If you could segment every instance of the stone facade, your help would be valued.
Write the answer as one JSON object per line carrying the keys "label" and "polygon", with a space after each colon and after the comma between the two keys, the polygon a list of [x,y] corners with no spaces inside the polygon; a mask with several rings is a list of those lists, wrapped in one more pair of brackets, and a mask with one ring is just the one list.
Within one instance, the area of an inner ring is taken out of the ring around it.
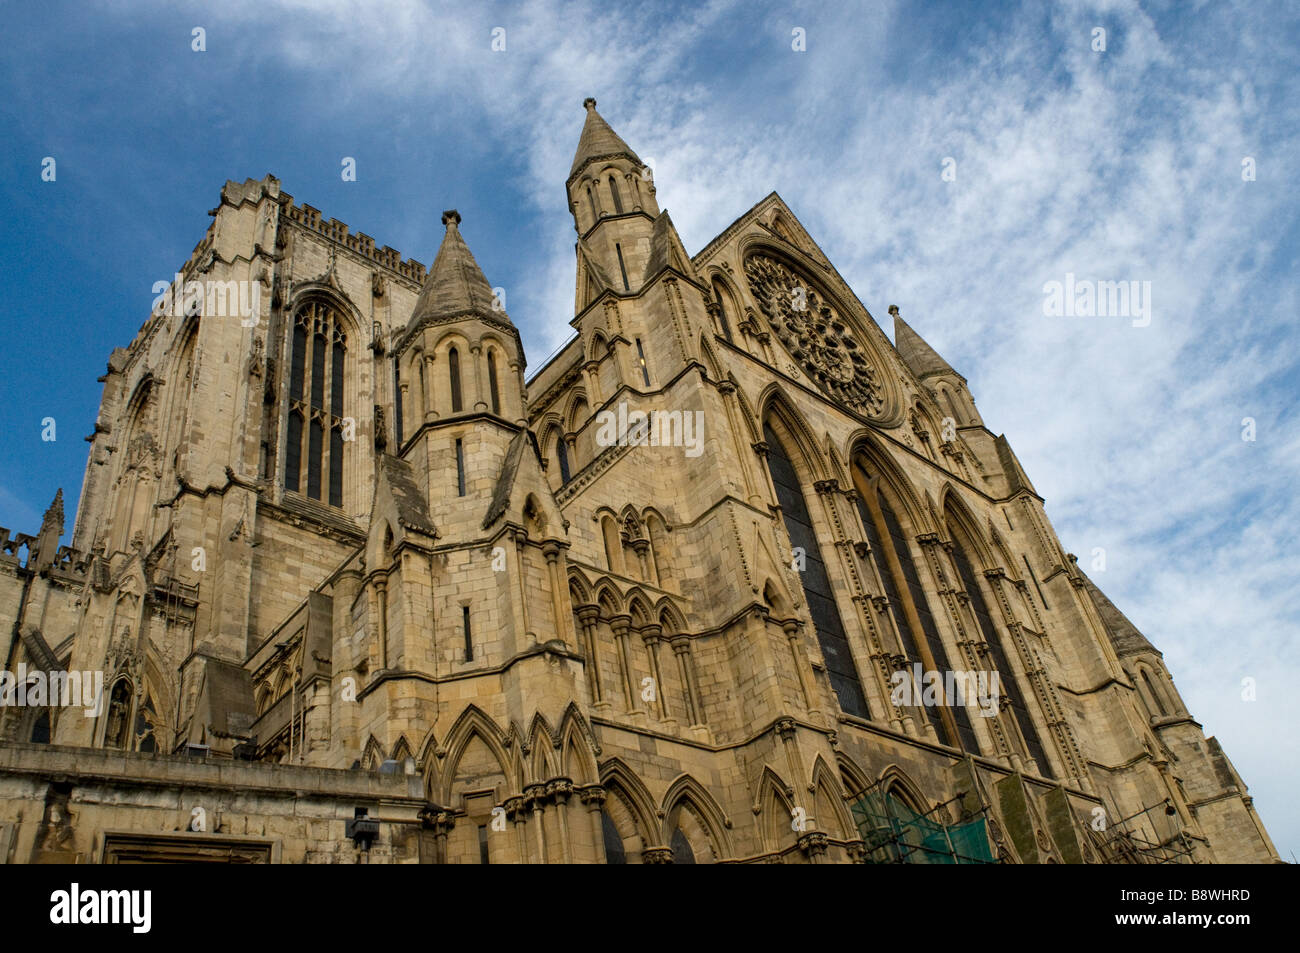
{"label": "stone facade", "polygon": [[[1007,439],[986,429],[965,381],[893,309],[892,343],[781,199],[769,194],[693,257],[684,248],[643,164],[589,102],[567,190],[577,235],[574,338],[528,380],[519,334],[447,211],[442,244],[430,269],[292,199],[273,177],[225,185],[210,228],[131,344],[110,355],[70,547],[58,546],[64,522],[60,492],[36,537],[0,532],[0,598],[7,672],[100,674],[103,692],[90,712],[37,694],[0,712],[0,856],[11,862],[170,859],[216,862],[834,862],[944,859],[859,810],[868,801],[979,834],[989,857],[1009,862],[1270,862],[1278,857],[1228,757],[1189,715],[1158,653],[1065,553]],[[996,676],[993,700],[899,692],[915,670]]]}

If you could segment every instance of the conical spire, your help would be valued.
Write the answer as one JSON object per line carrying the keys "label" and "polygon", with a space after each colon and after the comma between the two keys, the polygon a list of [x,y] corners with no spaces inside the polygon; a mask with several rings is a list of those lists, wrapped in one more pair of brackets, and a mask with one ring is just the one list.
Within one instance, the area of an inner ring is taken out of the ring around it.
{"label": "conical spire", "polygon": [[918,379],[940,374],[950,374],[964,381],[964,377],[958,373],[902,319],[897,305],[890,305],[889,312],[894,318],[894,345],[904,362]]}
{"label": "conical spire", "polygon": [[479,314],[506,323],[510,322],[504,310],[495,306],[496,300],[492,289],[457,229],[462,218],[456,210],[443,212],[442,221],[446,228],[444,239],[426,278],[408,324],[407,337],[426,324],[464,314]]}
{"label": "conical spire", "polygon": [[587,115],[571,169],[570,180],[589,160],[616,155],[625,155],[641,165],[641,160],[629,146],[618,136],[596,110],[596,100],[588,97],[584,102]]}

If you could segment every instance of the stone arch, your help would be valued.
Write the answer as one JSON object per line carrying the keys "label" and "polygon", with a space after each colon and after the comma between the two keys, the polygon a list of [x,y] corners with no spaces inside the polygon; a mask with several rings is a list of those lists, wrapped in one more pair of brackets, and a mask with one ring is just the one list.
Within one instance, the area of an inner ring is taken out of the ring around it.
{"label": "stone arch", "polygon": [[624,602],[616,587],[610,581],[603,580],[597,584],[595,597],[596,602],[601,608],[602,615],[606,616],[621,615],[625,613]]}
{"label": "stone arch", "polygon": [[849,461],[863,469],[870,476],[879,476],[881,485],[895,509],[913,529],[915,535],[937,531],[933,519],[910,480],[867,430],[863,428],[851,435],[847,444]]}
{"label": "stone arch", "polygon": [[553,749],[557,747],[557,736],[552,730],[545,716],[540,711],[535,713],[530,725],[528,746],[530,750],[532,780],[538,783],[547,781],[557,776],[556,761]]}
{"label": "stone arch", "polygon": [[627,599],[627,611],[632,617],[632,624],[639,627],[651,623],[656,617],[650,607],[651,603],[648,596],[637,587],[629,591]]}
{"label": "stone arch", "polygon": [[414,761],[414,758],[411,747],[404,735],[400,735],[397,741],[394,745],[389,759],[403,764],[408,758]]}
{"label": "stone arch", "polygon": [[383,746],[372,733],[368,739],[363,749],[362,762],[363,771],[376,772],[386,758]]}
{"label": "stone arch", "polygon": [[661,598],[656,606],[656,617],[663,630],[665,635],[685,634],[687,631],[685,619],[680,610],[667,596]]}
{"label": "stone arch", "polygon": [[784,851],[797,842],[792,825],[795,807],[793,788],[785,783],[771,766],[765,764],[759,776],[757,804],[759,811],[758,818],[761,839],[766,852]]}
{"label": "stone arch", "polygon": [[819,449],[819,443],[792,401],[778,383],[772,382],[759,395],[760,425],[777,424],[773,428],[779,437],[784,438],[786,453],[795,465],[803,464],[807,485],[826,479],[829,475]]}
{"label": "stone arch", "polygon": [[942,537],[948,540],[954,539],[953,529],[957,528],[959,537],[975,551],[968,554],[976,561],[976,570],[994,568],[996,564],[989,541],[981,530],[979,522],[951,483],[946,481],[939,494],[939,508],[944,521]]}
{"label": "stone arch", "polygon": [[647,507],[642,514],[642,519],[650,545],[649,554],[654,580],[660,588],[679,591],[678,573],[668,537],[672,529],[665,517],[654,507]]}
{"label": "stone arch", "polygon": [[751,444],[760,442],[762,438],[761,421],[740,383],[730,371],[725,378],[735,386],[734,394],[741,410],[741,418],[745,426]]}
{"label": "stone arch", "polygon": [[[662,817],[660,844],[670,844],[675,830],[682,830],[691,847],[697,862],[711,862],[732,856],[733,852],[727,829],[727,819],[712,796],[701,784],[688,774],[681,774],[669,787],[664,796],[660,813]],[[683,824],[682,812],[689,812],[694,824]],[[700,848],[706,845],[712,857],[704,855]],[[697,843],[702,838],[705,844]]]}
{"label": "stone arch", "polygon": [[819,830],[840,839],[850,839],[856,836],[856,828],[846,807],[846,796],[837,776],[819,753],[815,760],[811,777],[814,790],[814,813]]}
{"label": "stone arch", "polygon": [[851,758],[842,752],[838,752],[836,759],[841,783],[847,799],[855,799],[872,788],[873,782],[868,774]]}
{"label": "stone arch", "polygon": [[878,780],[882,794],[888,798],[895,798],[917,814],[925,814],[929,809],[929,803],[921,789],[902,768],[895,764],[891,764],[882,771]]}
{"label": "stone arch", "polygon": [[[659,827],[656,818],[654,802],[644,784],[622,759],[612,758],[600,768],[600,780],[607,793],[606,809],[621,807],[623,817],[619,817],[614,809],[610,811],[627,849],[630,837],[639,839],[640,843],[632,843],[633,850],[638,853],[647,847],[658,846],[655,841]],[[623,827],[631,827],[629,832]]]}
{"label": "stone arch", "polygon": [[571,778],[575,784],[595,784],[600,775],[596,757],[599,753],[599,747],[585,718],[575,703],[571,702],[565,711],[560,724],[560,770],[562,775]]}
{"label": "stone arch", "polygon": [[699,341],[701,358],[705,366],[706,377],[714,381],[722,381],[725,377],[722,365],[716,356],[708,340],[707,336],[702,334]]}
{"label": "stone arch", "polygon": [[768,607],[771,618],[780,621],[797,618],[788,589],[778,577],[767,577],[764,581],[762,589],[762,596],[764,604]]}
{"label": "stone arch", "polygon": [[582,571],[570,563],[569,565],[568,578],[571,600],[574,607],[593,603],[593,586]]}
{"label": "stone arch", "polygon": [[437,784],[429,787],[428,783],[436,773],[435,767],[438,760],[437,755],[439,748],[434,729],[430,728],[418,747],[417,764],[426,774],[426,788],[431,791],[438,790]]}
{"label": "stone arch", "polygon": [[1177,706],[1171,704],[1171,700],[1165,690],[1164,680],[1160,677],[1160,673],[1156,671],[1144,659],[1133,663],[1133,669],[1136,677],[1134,681],[1138,689],[1138,695],[1148,702],[1147,707],[1153,717],[1165,717],[1177,711]]}
{"label": "stone arch", "polygon": [[[506,789],[517,790],[519,783],[511,758],[507,751],[508,737],[493,720],[475,705],[471,704],[463,711],[447,734],[445,766],[438,796],[431,799],[440,804],[450,804],[457,784],[458,772],[468,766],[476,770],[491,769],[490,758],[499,770],[500,779]],[[466,765],[465,758],[468,751],[476,757],[473,765]]]}

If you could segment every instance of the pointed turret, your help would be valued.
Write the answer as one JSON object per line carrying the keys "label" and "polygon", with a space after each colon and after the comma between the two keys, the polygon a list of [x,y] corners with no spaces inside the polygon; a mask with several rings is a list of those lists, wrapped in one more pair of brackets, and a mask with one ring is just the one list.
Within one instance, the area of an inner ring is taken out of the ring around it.
{"label": "pointed turret", "polygon": [[945,414],[950,414],[959,427],[982,426],[982,421],[976,408],[965,378],[957,372],[914,330],[902,319],[897,305],[891,305],[888,312],[894,317],[895,333],[895,347],[904,364],[933,395]]}
{"label": "pointed turret", "polygon": [[443,213],[442,222],[446,227],[444,238],[423,285],[406,330],[407,339],[422,327],[467,315],[479,315],[509,326],[510,322],[504,308],[500,307],[491,287],[459,232],[460,214],[454,209]]}
{"label": "pointed turret", "polygon": [[39,573],[53,565],[64,526],[63,491],[60,487],[43,517],[42,524],[33,547],[33,557],[30,565]]}
{"label": "pointed turret", "polygon": [[[588,98],[584,103],[587,114],[567,183],[569,205],[579,236],[590,237],[599,226],[611,220],[622,225],[616,231],[620,242],[633,237],[646,238],[649,234],[649,224],[659,213],[651,171],[596,111],[594,99]],[[619,270],[609,247],[600,249],[607,259],[603,263],[609,273],[616,274]],[[636,224],[635,219],[646,219],[643,225]]]}
{"label": "pointed turret", "polygon": [[394,353],[397,364],[399,412],[404,444],[423,425],[459,414],[487,412],[514,422],[526,419],[523,407],[523,351],[520,336],[504,308],[504,295],[494,291],[458,230],[462,216],[454,209],[442,213],[445,235],[419,294],[406,329],[399,334]]}
{"label": "pointed turret", "polygon": [[939,375],[952,375],[965,383],[965,378],[960,375],[918,334],[903,320],[896,305],[891,305],[888,312],[894,317],[895,346],[906,365],[918,379],[924,381],[927,377]]}
{"label": "pointed turret", "polygon": [[587,115],[571,168],[570,179],[577,175],[586,164],[599,159],[618,157],[629,159],[638,166],[642,165],[640,158],[613,130],[596,110],[596,99],[588,97],[583,103]]}

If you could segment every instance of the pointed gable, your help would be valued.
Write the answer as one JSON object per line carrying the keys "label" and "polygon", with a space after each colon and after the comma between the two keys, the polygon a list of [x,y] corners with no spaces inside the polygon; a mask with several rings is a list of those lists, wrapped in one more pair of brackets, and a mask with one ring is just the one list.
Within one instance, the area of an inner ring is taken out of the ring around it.
{"label": "pointed gable", "polygon": [[413,467],[406,461],[387,454],[379,454],[377,460],[377,477],[373,512],[377,514],[386,509],[385,503],[390,502],[398,525],[403,529],[416,531],[432,539],[437,537],[437,531],[429,512],[427,502],[418,485]]}
{"label": "pointed gable", "polygon": [[1079,574],[1104,624],[1117,655],[1123,657],[1144,654],[1161,655],[1126,616],[1110,601],[1084,572],[1079,569]]}
{"label": "pointed gable", "polygon": [[539,498],[545,511],[544,516],[548,525],[561,526],[567,525],[542,470],[540,452],[535,434],[530,430],[524,429],[515,434],[506,452],[489,507],[482,523],[482,529],[488,529],[510,511],[522,510],[524,500],[531,492]]}
{"label": "pointed gable", "polygon": [[646,283],[665,268],[671,267],[693,279],[697,278],[695,270],[684,248],[668,213],[664,211],[655,219],[651,240],[651,248],[642,284]]}

